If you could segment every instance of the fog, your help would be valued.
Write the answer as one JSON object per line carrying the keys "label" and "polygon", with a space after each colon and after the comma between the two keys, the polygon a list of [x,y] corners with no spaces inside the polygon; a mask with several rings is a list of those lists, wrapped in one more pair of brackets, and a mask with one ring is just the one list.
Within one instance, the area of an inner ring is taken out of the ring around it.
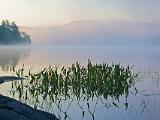
{"label": "fog", "polygon": [[138,23],[132,22],[118,21],[107,23],[96,22],[88,21],[76,21],[62,26],[46,27],[20,27],[20,31],[24,31],[30,35],[32,40],[32,45],[28,47],[20,48],[14,45],[14,49],[1,49],[0,56],[0,61],[1,61],[0,65],[4,71],[7,65],[14,67],[18,65],[21,66],[24,64],[29,67],[33,66],[38,68],[53,64],[55,65],[59,64],[68,65],[77,61],[79,61],[82,63],[86,63],[87,60],[90,59],[96,62],[103,62],[105,61],[110,62],[114,61],[115,62],[119,62],[123,64],[134,64],[139,67],[143,66],[156,69],[160,68],[158,63],[160,58],[159,53],[160,47],[160,35],[159,33],[160,29],[160,25],[156,23]]}
{"label": "fog", "polygon": [[30,51],[29,47],[21,46],[0,46],[0,67],[2,71],[10,71],[14,70],[15,66],[16,67],[20,60],[23,60],[29,56],[30,52]]}
{"label": "fog", "polygon": [[89,46],[99,45],[112,46],[142,46],[155,46],[155,45],[159,46],[160,44],[160,33],[159,35],[160,28],[160,24],[156,23],[140,23],[132,22],[118,21],[106,23],[87,21],[76,21],[62,26],[44,27],[21,27],[20,30],[29,33],[31,37],[33,46],[34,45],[71,45],[78,46],[76,45]]}

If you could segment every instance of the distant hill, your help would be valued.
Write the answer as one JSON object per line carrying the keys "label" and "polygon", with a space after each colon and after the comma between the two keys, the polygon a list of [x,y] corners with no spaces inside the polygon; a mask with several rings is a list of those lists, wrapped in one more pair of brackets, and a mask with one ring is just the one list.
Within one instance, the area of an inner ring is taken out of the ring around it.
{"label": "distant hill", "polygon": [[31,40],[29,35],[28,34],[24,32],[20,32],[17,25],[16,26],[15,22],[11,22],[11,23],[7,20],[3,20],[0,26],[0,45],[18,45],[16,44],[20,45],[25,44],[25,45],[27,44],[31,44]]}

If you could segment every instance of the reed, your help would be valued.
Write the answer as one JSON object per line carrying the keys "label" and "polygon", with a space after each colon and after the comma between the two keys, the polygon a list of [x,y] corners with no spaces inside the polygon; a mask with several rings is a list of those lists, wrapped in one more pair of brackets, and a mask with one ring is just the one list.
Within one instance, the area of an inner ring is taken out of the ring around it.
{"label": "reed", "polygon": [[[134,85],[134,79],[137,75],[131,72],[131,68],[129,65],[125,68],[120,66],[120,64],[114,64],[110,65],[106,63],[100,64],[94,64],[90,61],[87,62],[89,63],[85,66],[81,66],[79,62],[77,62],[69,67],[63,67],[49,66],[49,67],[42,70],[34,73],[29,70],[26,76],[28,80],[26,81],[17,81],[12,83],[12,88],[14,87],[19,94],[19,98],[27,98],[28,93],[29,94],[36,98],[38,100],[37,96],[41,96],[44,98],[48,96],[49,96],[51,100],[53,100],[59,96],[61,96],[65,97],[65,99],[69,98],[71,95],[77,97],[75,98],[80,99],[83,94],[83,99],[89,99],[94,97],[103,96],[106,100],[108,97],[112,97],[114,99],[119,99],[120,96],[124,94],[127,96],[128,95],[128,91],[131,86]],[[24,77],[24,65],[23,68],[17,71],[17,76],[22,77]],[[55,96],[55,98],[52,97]]]}

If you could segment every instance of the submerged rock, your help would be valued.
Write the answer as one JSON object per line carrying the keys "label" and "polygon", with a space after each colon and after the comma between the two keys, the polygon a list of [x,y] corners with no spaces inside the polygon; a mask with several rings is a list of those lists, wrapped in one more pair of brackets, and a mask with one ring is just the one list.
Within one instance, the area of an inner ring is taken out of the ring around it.
{"label": "submerged rock", "polygon": [[31,107],[16,100],[2,95],[0,95],[0,120],[58,120],[54,115],[43,111],[34,109]]}

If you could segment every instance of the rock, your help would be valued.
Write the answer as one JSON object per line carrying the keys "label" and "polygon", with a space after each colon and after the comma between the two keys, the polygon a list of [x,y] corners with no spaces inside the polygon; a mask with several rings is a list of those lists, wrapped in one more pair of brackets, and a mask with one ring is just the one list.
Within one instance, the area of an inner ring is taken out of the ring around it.
{"label": "rock", "polygon": [[2,95],[0,95],[0,120],[60,120],[58,119],[52,114],[39,110],[34,109],[31,107],[16,100]]}
{"label": "rock", "polygon": [[0,79],[0,84],[5,83],[3,82],[8,82],[18,80],[25,80],[25,78],[12,76],[1,76]]}

